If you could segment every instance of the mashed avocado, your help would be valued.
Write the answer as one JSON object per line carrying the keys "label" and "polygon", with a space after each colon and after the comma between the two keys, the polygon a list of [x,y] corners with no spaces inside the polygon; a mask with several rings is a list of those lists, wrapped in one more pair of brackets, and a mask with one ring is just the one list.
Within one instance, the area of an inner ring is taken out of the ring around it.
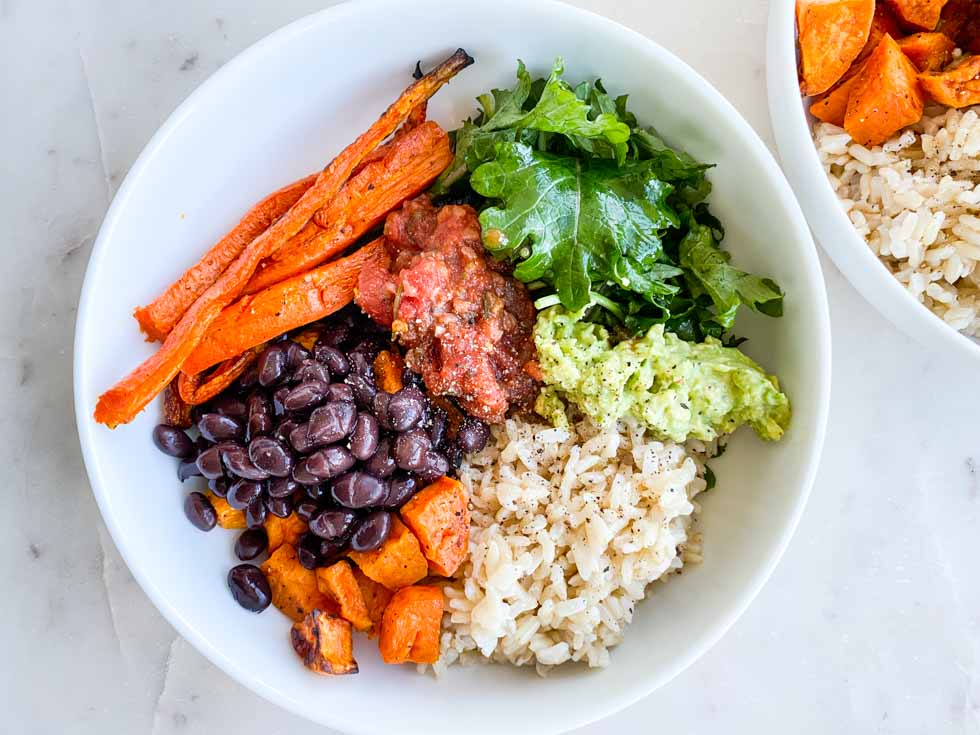
{"label": "mashed avocado", "polygon": [[779,390],[778,381],[736,348],[730,348],[710,337],[703,343],[689,343],[655,325],[646,335],[611,345],[607,330],[598,324],[581,321],[582,313],[571,313],[559,306],[539,313],[534,336],[545,384],[534,409],[557,425],[566,421],[562,399],[569,400],[598,423],[606,424],[628,416],[640,421],[661,437],[680,442],[690,438],[711,440],[747,422],[762,439],[779,440],[788,425],[791,413],[788,398]]}

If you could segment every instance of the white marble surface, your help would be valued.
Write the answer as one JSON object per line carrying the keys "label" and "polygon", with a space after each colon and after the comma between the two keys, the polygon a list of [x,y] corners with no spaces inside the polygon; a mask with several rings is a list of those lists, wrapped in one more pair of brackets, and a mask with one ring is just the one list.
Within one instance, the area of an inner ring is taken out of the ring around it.
{"label": "white marble surface", "polygon": [[[0,537],[3,624],[0,628],[0,732],[20,735],[236,732],[240,735],[313,734],[325,731],[267,704],[220,672],[175,634],[135,584],[103,527],[82,468],[71,408],[71,349],[75,306],[92,239],[115,189],[153,131],[198,84],[240,50],[275,28],[329,3],[322,0],[187,0],[163,3],[137,0],[0,0],[0,216],[5,236],[0,246],[0,335],[5,345],[0,361],[4,421],[0,422],[0,454],[7,469]],[[679,733],[980,733],[980,572],[977,565],[980,480],[980,369],[919,348],[872,310],[824,258],[834,329],[834,392],[825,457],[807,513],[786,557],[756,602],[723,641],[675,681],[639,704],[582,733],[673,731]],[[770,143],[763,77],[766,0],[579,0],[657,40],[693,65],[722,91]]]}

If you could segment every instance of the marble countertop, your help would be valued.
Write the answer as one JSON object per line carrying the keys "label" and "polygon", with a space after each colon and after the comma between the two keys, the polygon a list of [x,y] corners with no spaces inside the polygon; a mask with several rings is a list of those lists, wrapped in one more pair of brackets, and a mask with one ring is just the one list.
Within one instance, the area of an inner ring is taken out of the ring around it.
{"label": "marble countertop", "polygon": [[[4,595],[0,633],[0,730],[16,735],[234,732],[240,735],[310,734],[326,732],[261,700],[218,670],[175,634],[134,582],[103,526],[84,474],[72,417],[71,352],[76,302],[92,241],[114,191],[153,131],[197,85],[244,47],[297,17],[331,3],[320,0],[203,0],[163,3],[146,0],[0,0],[0,219],[3,224],[0,330],[6,348],[0,360],[5,421],[0,424],[0,456],[8,470],[0,528],[0,572]],[[644,701],[580,733],[652,732],[709,733],[980,733],[980,517],[980,394],[977,368],[920,348],[877,314],[823,257],[833,322],[834,387],[825,457],[807,511],[786,556],[757,600],[725,638],[685,673]],[[577,3],[603,13],[659,41],[704,74],[772,144],[763,83],[766,0],[581,0]]]}

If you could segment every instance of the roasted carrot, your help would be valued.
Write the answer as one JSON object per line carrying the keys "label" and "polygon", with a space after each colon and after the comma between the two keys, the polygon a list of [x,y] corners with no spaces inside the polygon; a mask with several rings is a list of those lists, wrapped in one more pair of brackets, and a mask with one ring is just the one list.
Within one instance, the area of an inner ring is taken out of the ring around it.
{"label": "roasted carrot", "polygon": [[192,376],[181,371],[177,379],[181,399],[190,405],[197,405],[207,402],[219,394],[235,381],[258,357],[266,345],[262,343],[237,355],[226,360],[207,376],[197,375]]}
{"label": "roasted carrot", "polygon": [[926,31],[931,31],[935,29],[939,22],[942,10],[948,0],[885,0],[904,24]]}
{"label": "roasted carrot", "polygon": [[375,382],[380,389],[388,393],[395,393],[403,388],[402,376],[405,366],[404,359],[398,353],[387,350],[382,350],[373,361],[373,365],[375,373]]}
{"label": "roasted carrot", "polygon": [[820,94],[830,88],[841,78],[864,47],[870,34],[876,0],[797,0],[796,10],[800,57],[801,92],[808,96]]}
{"label": "roasted carrot", "polygon": [[182,428],[187,428],[192,425],[191,406],[181,398],[178,384],[179,378],[172,381],[164,391],[163,408],[163,423]]}
{"label": "roasted carrot", "polygon": [[931,71],[939,71],[949,63],[956,45],[950,38],[939,32],[924,32],[911,35],[897,40],[899,47],[912,62],[920,72]]}
{"label": "roasted carrot", "polygon": [[934,100],[945,105],[957,108],[964,107],[980,103],[980,55],[968,57],[954,67],[945,71],[932,73],[928,72],[919,75],[919,83],[923,91]]}
{"label": "roasted carrot", "polygon": [[904,127],[921,119],[924,103],[917,79],[918,72],[913,64],[902,52],[891,36],[886,35],[866,61],[851,90],[843,126],[855,141],[865,146],[883,143]]}
{"label": "roasted carrot", "polygon": [[361,160],[395,130],[417,104],[427,99],[461,70],[473,62],[473,58],[460,49],[432,72],[411,85],[382,115],[371,127],[338,155],[319,175],[317,180],[285,214],[246,246],[239,256],[205,292],[199,296],[174,327],[159,350],[99,398],[94,413],[95,420],[111,428],[132,420],[177,375],[186,359],[203,339],[213,321],[218,318],[222,310],[237,298],[261,261],[272,254],[308,223],[313,214],[333,198]]}
{"label": "roasted carrot", "polygon": [[211,325],[205,337],[185,361],[182,370],[183,374],[194,375],[221,361],[261,344],[278,335],[322,318],[338,310],[352,301],[360,270],[366,262],[384,263],[388,256],[381,237],[346,257],[327,264],[308,273],[300,274],[257,293],[244,296],[224,310]]}
{"label": "roasted carrot", "polygon": [[247,244],[259,235],[296,203],[299,199],[316,181],[318,175],[314,174],[297,181],[269,195],[253,207],[234,228],[230,231],[197,262],[150,304],[136,309],[134,315],[149,341],[162,341],[194,301],[210,287],[233,260],[238,257]]}
{"label": "roasted carrot", "polygon": [[296,238],[260,265],[243,293],[253,293],[314,267],[338,253],[382,220],[387,213],[428,186],[453,159],[447,134],[435,122],[427,122],[394,141],[384,158],[369,164],[347,182],[338,195],[326,206],[315,214],[313,222],[321,229],[315,236],[301,240]]}

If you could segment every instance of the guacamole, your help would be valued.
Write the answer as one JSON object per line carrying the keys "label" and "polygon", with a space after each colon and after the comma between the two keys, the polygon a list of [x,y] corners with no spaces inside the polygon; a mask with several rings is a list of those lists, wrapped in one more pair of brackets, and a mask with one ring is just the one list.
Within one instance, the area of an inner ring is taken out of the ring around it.
{"label": "guacamole", "polygon": [[644,424],[658,436],[680,442],[690,438],[709,440],[732,432],[742,424],[748,423],[762,439],[780,440],[792,415],[788,399],[779,389],[777,378],[767,375],[758,364],[738,350],[709,337],[702,343],[687,342],[657,325],[643,335],[611,345],[608,331],[599,324],[582,321],[582,312],[572,313],[559,306],[539,312],[534,335],[545,386],[534,407],[538,413],[559,425],[566,421],[562,399],[573,402],[580,410],[602,425],[623,418],[632,418]]}

